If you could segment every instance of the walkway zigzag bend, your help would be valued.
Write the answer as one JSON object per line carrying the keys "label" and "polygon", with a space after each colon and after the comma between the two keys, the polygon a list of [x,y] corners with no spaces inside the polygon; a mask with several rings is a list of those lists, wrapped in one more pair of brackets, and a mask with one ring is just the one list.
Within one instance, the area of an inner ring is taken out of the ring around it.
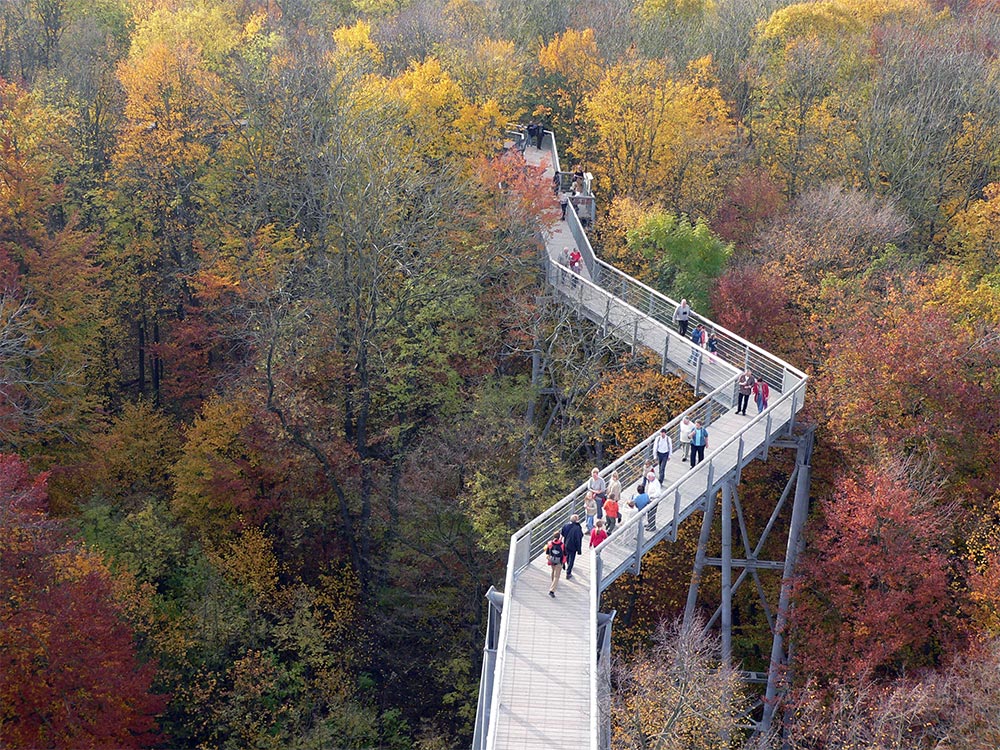
{"label": "walkway zigzag bend", "polygon": [[[663,370],[682,375],[702,398],[685,413],[710,425],[710,449],[704,461],[693,469],[679,461],[669,461],[661,496],[645,511],[626,519],[596,551],[584,551],[571,581],[562,581],[555,601],[547,596],[549,577],[542,550],[547,540],[575,513],[583,513],[584,483],[511,536],[504,595],[490,590],[490,615],[473,748],[491,750],[534,748],[600,749],[608,746],[606,711],[600,710],[607,680],[598,676],[598,654],[607,650],[610,624],[600,632],[598,607],[601,592],[625,571],[638,572],[642,556],[662,539],[676,540],[678,524],[705,505],[705,499],[728,481],[738,480],[741,468],[754,459],[766,459],[769,446],[792,431],[796,415],[803,405],[807,378],[802,372],[756,346],[696,315],[694,319],[716,330],[719,353],[714,358],[674,331],[671,320],[676,303],[597,258],[571,205],[566,220],[545,234],[546,281],[575,311],[634,347],[643,346],[660,355]],[[735,415],[737,374],[748,366],[771,387],[770,407],[757,416]],[[655,434],[602,471],[606,478],[616,469],[627,492],[638,481]],[[528,163],[544,167],[549,178],[560,168],[553,134],[547,131],[543,149],[528,147],[523,155]],[[579,248],[585,265],[578,277],[557,263],[564,246]],[[682,414],[666,426],[676,446]],[[647,513],[656,506],[656,531],[646,531]]]}

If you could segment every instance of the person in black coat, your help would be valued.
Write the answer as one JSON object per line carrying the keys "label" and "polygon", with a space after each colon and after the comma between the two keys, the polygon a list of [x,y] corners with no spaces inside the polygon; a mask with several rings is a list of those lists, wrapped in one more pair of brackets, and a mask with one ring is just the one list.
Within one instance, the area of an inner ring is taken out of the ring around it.
{"label": "person in black coat", "polygon": [[574,513],[568,523],[563,526],[562,531],[562,535],[567,558],[566,578],[568,580],[572,578],[572,572],[576,557],[576,555],[582,552],[582,545],[584,534],[581,526],[579,522],[579,516]]}

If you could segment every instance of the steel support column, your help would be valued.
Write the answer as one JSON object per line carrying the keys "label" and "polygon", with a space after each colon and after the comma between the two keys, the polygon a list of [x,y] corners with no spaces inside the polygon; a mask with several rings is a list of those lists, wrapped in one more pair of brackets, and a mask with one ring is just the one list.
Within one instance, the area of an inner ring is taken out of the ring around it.
{"label": "steel support column", "polygon": [[715,502],[715,493],[711,492],[706,496],[705,503],[706,503],[693,572],[685,609],[683,624],[685,628],[690,627],[694,615],[697,602],[698,591],[706,562],[707,554],[707,547],[714,518]]}
{"label": "steel support column", "polygon": [[611,711],[611,632],[616,610],[612,610],[609,614],[598,613],[598,646],[597,661],[599,698],[598,709],[600,713],[599,725],[600,729],[600,736],[598,746],[599,750],[607,750],[611,745],[611,723],[610,719]]}
{"label": "steel support column", "polygon": [[726,480],[722,486],[722,498],[721,517],[722,535],[721,542],[722,552],[721,581],[722,592],[721,623],[721,634],[722,660],[724,664],[729,665],[732,661],[732,506],[733,490],[731,481]]}
{"label": "steel support column", "polygon": [[787,544],[785,561],[773,636],[772,647],[760,729],[761,734],[768,732],[772,724],[779,687],[785,682],[784,667],[788,661],[784,646],[784,632],[787,625],[792,576],[797,558],[802,546],[802,531],[808,514],[811,465],[814,431],[810,429],[798,439],[796,462],[798,472]]}

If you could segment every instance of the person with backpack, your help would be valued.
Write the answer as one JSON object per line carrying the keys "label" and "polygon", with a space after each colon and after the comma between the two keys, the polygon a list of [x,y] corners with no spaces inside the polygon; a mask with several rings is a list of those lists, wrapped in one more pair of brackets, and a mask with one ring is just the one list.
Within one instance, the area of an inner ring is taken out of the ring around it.
{"label": "person with backpack", "polygon": [[557,587],[562,570],[565,565],[565,546],[561,539],[561,532],[555,531],[552,540],[546,545],[545,550],[546,559],[551,571],[551,583],[549,591],[549,596],[555,599],[555,591]]}
{"label": "person with backpack", "polygon": [[704,346],[706,342],[706,333],[703,325],[699,324],[691,331],[690,339],[692,343],[690,357],[689,355],[688,364],[693,366],[697,365],[700,351]]}
{"label": "person with backpack", "polygon": [[576,556],[582,552],[583,531],[579,521],[579,516],[575,514],[571,516],[570,521],[563,526],[561,533],[564,547],[564,554],[566,565],[566,580],[571,579]]}

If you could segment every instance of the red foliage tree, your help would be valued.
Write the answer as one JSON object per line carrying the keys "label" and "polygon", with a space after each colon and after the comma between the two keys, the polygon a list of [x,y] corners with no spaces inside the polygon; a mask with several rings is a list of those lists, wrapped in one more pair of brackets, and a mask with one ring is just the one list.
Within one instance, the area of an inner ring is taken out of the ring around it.
{"label": "red foliage tree", "polygon": [[8,747],[141,748],[160,742],[155,717],[164,707],[166,698],[149,693],[155,667],[137,661],[131,630],[119,617],[113,598],[111,577],[99,559],[75,547],[63,525],[46,514],[46,475],[31,477],[25,464],[16,456],[0,454],[0,681],[0,745]]}
{"label": "red foliage tree", "polygon": [[796,588],[793,621],[797,643],[797,661],[808,672],[821,678],[864,677],[932,663],[937,655],[937,647],[953,634],[952,604],[947,579],[947,539],[942,520],[948,513],[931,507],[907,482],[907,466],[893,463],[877,468],[869,467],[860,479],[842,478],[832,499],[822,502],[822,522],[811,541]]}
{"label": "red foliage tree", "polygon": [[718,208],[716,217],[712,224],[713,230],[726,241],[734,244],[738,247],[745,247],[764,224],[775,216],[784,206],[784,198],[780,185],[764,172],[753,172],[741,176],[730,186],[725,197]]}
{"label": "red foliage tree", "polygon": [[740,264],[727,270],[717,281],[711,295],[711,306],[716,313],[715,318],[720,325],[769,350],[781,354],[789,354],[793,337],[794,325],[787,292],[782,279],[766,273],[763,269],[747,264]]}

